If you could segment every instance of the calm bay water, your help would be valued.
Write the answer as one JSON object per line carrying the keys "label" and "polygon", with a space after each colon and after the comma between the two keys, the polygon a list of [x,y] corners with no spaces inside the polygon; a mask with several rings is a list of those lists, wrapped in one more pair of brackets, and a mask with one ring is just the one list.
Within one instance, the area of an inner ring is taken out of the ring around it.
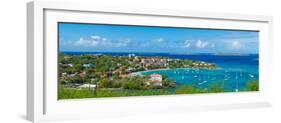
{"label": "calm bay water", "polygon": [[[242,55],[223,55],[201,54],[179,54],[157,53],[134,53],[137,56],[160,56],[172,58],[196,60],[214,63],[218,65],[219,68],[211,70],[207,69],[201,69],[183,68],[177,69],[155,70],[146,72],[142,72],[142,74],[147,75],[156,73],[164,75],[167,75],[169,79],[177,81],[177,86],[185,85],[186,84],[190,84],[196,86],[200,88],[207,88],[210,84],[221,83],[221,86],[229,91],[242,90],[244,89],[249,81],[259,80],[259,70],[258,65],[259,67],[258,54]],[[133,53],[111,53],[91,52],[65,52],[63,53],[71,55],[90,54],[101,54],[117,56],[126,56]]]}

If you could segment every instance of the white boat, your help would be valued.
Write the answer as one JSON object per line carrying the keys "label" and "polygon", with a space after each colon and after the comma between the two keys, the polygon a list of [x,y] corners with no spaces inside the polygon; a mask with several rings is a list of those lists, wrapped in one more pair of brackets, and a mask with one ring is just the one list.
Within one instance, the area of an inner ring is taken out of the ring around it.
{"label": "white boat", "polygon": [[208,82],[209,81],[204,81],[200,83],[197,84],[199,85],[203,84]]}
{"label": "white boat", "polygon": [[249,73],[249,77],[254,78],[254,75],[250,74]]}
{"label": "white boat", "polygon": [[239,88],[238,85],[238,73],[236,71],[236,90],[234,91],[238,92],[239,91],[238,88]]}
{"label": "white boat", "polygon": [[228,80],[230,77],[229,76],[225,74],[224,76],[224,80]]}

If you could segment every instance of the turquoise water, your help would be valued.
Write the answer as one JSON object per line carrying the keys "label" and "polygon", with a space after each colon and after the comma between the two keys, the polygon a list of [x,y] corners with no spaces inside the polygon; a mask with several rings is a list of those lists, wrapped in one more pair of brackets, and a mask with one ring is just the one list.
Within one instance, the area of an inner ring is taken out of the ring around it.
{"label": "turquoise water", "polygon": [[213,70],[203,69],[197,69],[183,68],[181,69],[160,70],[155,71],[143,72],[141,73],[144,75],[155,74],[155,73],[163,75],[167,75],[169,80],[175,80],[178,86],[179,85],[190,84],[200,88],[206,88],[211,84],[217,83],[218,82],[222,83],[223,88],[227,89],[228,90],[233,90],[237,89],[240,90],[245,88],[247,84],[247,82],[254,80],[258,80],[258,74],[255,74],[251,72],[246,72],[242,70],[227,69],[221,69],[221,68]]}
{"label": "turquoise water", "polygon": [[[218,67],[217,69],[211,69],[213,70],[205,69],[195,69],[189,68],[171,69],[161,70],[142,72],[142,74],[147,75],[156,73],[164,75],[167,75],[169,80],[175,80],[178,86],[187,85],[185,84],[191,85],[190,84],[195,86],[199,88],[207,88],[211,85],[217,83],[221,83],[223,88],[230,91],[241,90],[245,89],[246,86],[249,81],[259,80],[259,54],[230,55],[225,55],[203,54],[181,54],[159,53],[134,53],[137,56],[159,56],[166,57],[174,59],[185,59],[192,60],[203,61],[211,63],[215,63]],[[101,54],[117,56],[127,56],[132,53],[114,53],[92,52],[64,52],[64,53],[73,55],[88,54]]]}
{"label": "turquoise water", "polygon": [[248,56],[231,56],[232,57],[239,57],[237,58],[233,58],[236,60],[229,60],[230,55],[229,57],[226,57],[228,60],[224,60],[222,56],[220,59],[216,59],[212,62],[215,63],[219,66],[217,69],[204,69],[186,68],[170,69],[158,70],[154,70],[140,73],[144,75],[156,74],[167,75],[169,80],[175,80],[177,84],[177,86],[186,85],[186,84],[190,85],[190,84],[202,89],[207,88],[211,85],[216,83],[220,83],[221,87],[229,91],[232,91],[241,90],[245,89],[248,82],[250,81],[259,80],[258,67],[258,57],[256,56],[246,57]]}

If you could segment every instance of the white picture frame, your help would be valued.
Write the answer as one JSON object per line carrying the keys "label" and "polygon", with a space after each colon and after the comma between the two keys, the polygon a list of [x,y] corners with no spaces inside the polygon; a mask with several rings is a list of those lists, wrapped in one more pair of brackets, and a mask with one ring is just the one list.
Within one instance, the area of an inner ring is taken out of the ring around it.
{"label": "white picture frame", "polygon": [[[270,72],[272,68],[271,64],[272,60],[272,17],[268,16],[247,15],[223,13],[200,12],[171,10],[160,10],[136,8],[104,6],[96,6],[86,3],[81,2],[77,3],[68,3],[36,1],[27,4],[27,97],[27,119],[35,122],[45,120],[54,120],[77,119],[85,118],[112,117],[127,115],[135,115],[170,112],[180,112],[204,110],[211,110],[240,108],[263,107],[267,107],[271,104],[267,101],[269,86],[272,81]],[[233,93],[182,95],[139,97],[128,97],[97,99],[88,99],[60,101],[57,100],[56,81],[56,66],[57,56],[55,55],[57,52],[57,28],[56,23],[61,21],[66,22],[101,23],[143,25],[171,26],[196,27],[206,28],[225,29],[253,30],[260,31],[260,42],[259,48],[260,58],[259,70],[260,76],[260,91],[256,92],[251,92]],[[186,20],[194,20],[187,24],[185,22]],[[108,17],[113,18],[110,20],[103,19]],[[136,21],[127,21],[125,20],[135,20]]]}

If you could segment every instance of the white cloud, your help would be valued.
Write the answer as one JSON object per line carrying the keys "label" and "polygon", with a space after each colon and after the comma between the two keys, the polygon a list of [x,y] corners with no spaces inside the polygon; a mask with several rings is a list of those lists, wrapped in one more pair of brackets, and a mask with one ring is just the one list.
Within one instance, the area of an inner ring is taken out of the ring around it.
{"label": "white cloud", "polygon": [[240,49],[242,46],[240,42],[238,41],[232,41],[231,44],[230,44],[232,49]]}
{"label": "white cloud", "polygon": [[215,47],[215,44],[211,44],[210,47],[213,48]]}
{"label": "white cloud", "polygon": [[142,41],[142,43],[136,43],[135,41],[134,46],[139,47],[147,48],[150,47],[165,47],[167,46],[160,44],[165,42],[165,39],[163,38],[158,38],[154,39],[146,40]]}
{"label": "white cloud", "polygon": [[76,40],[73,44],[76,46],[91,47],[126,47],[131,40],[130,39],[126,39],[114,41],[112,41],[104,37],[96,36],[98,35],[93,35],[92,37],[91,35],[89,39],[81,38],[77,41]]}
{"label": "white cloud", "polygon": [[147,47],[151,44],[148,42],[144,42],[146,43],[142,43],[141,42],[140,47]]}
{"label": "white cloud", "polygon": [[188,40],[186,40],[183,45],[184,48],[189,48],[191,45],[190,41]]}
{"label": "white cloud", "polygon": [[158,39],[154,39],[151,41],[158,43],[164,42],[164,39],[162,38],[156,38]]}
{"label": "white cloud", "polygon": [[89,47],[90,46],[94,47],[98,45],[99,44],[99,40],[93,39],[88,39],[80,38],[78,41],[74,42],[74,45],[77,46],[84,46]]}
{"label": "white cloud", "polygon": [[198,41],[192,40],[186,40],[182,43],[181,44],[181,48],[197,48],[201,49],[206,48],[215,48],[216,45],[214,43],[210,43],[206,41],[196,40]]}
{"label": "white cloud", "polygon": [[100,40],[102,38],[100,36],[94,35],[90,37],[95,40]]}
{"label": "white cloud", "polygon": [[207,47],[209,43],[206,41],[205,42],[200,40],[199,39],[196,43],[196,47],[199,48],[206,48]]}

